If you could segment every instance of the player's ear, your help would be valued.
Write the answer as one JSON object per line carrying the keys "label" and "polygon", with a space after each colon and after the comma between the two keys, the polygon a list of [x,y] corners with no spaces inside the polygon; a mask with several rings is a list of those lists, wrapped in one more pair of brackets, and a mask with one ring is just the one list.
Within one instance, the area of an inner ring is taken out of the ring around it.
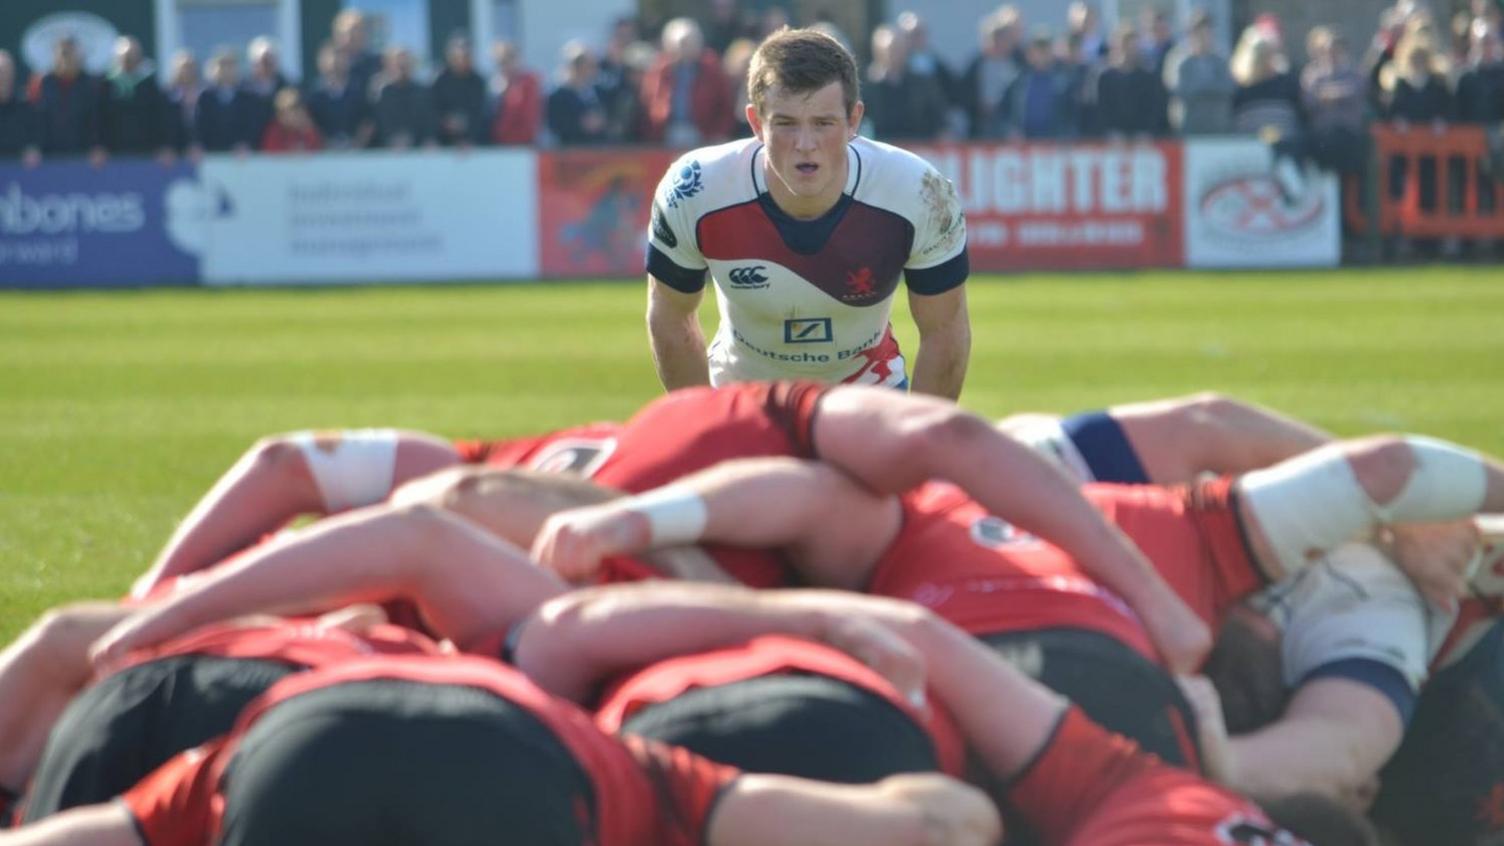
{"label": "player's ear", "polygon": [[755,105],[749,102],[745,107],[745,113],[748,125],[751,129],[754,136],[762,138],[762,126],[761,117]]}
{"label": "player's ear", "polygon": [[857,100],[854,104],[848,119],[849,136],[854,139],[859,132],[865,111],[865,105],[863,101]]}

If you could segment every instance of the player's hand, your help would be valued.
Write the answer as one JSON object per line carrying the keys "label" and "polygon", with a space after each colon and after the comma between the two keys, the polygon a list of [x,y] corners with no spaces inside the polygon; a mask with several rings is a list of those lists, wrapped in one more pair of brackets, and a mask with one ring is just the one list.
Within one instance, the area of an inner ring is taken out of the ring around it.
{"label": "player's hand", "polygon": [[636,553],[649,548],[651,528],[646,517],[636,512],[607,504],[563,511],[550,516],[538,531],[531,550],[532,558],[570,582],[579,583],[588,581],[597,573],[604,558],[618,554]]}
{"label": "player's hand", "polygon": [[315,622],[316,628],[323,631],[341,630],[362,637],[374,627],[388,622],[389,618],[385,610],[381,606],[365,603],[350,605],[321,615]]}
{"label": "player's hand", "polygon": [[1209,627],[1172,589],[1167,588],[1146,608],[1136,608],[1153,642],[1169,670],[1176,674],[1190,674],[1196,672],[1204,662],[1213,644],[1213,637]]}
{"label": "player's hand", "polygon": [[1455,609],[1458,598],[1465,594],[1469,569],[1479,554],[1481,543],[1477,524],[1470,519],[1432,523],[1409,523],[1389,526],[1385,535],[1389,553],[1418,589],[1429,601],[1448,611]]}
{"label": "player's hand", "polygon": [[156,645],[185,631],[189,626],[177,622],[169,607],[149,607],[137,611],[115,625],[93,643],[89,651],[90,659],[97,672],[117,666],[132,651]]}
{"label": "player's hand", "polygon": [[837,620],[824,634],[825,642],[850,655],[889,681],[902,696],[917,708],[925,707],[926,666],[922,654],[906,640],[883,624],[858,617],[845,617]]}
{"label": "player's hand", "polygon": [[910,810],[918,816],[925,846],[993,846],[1001,841],[1003,829],[1001,817],[994,803],[981,790],[948,777],[936,774],[908,774],[889,777],[876,785],[878,792],[896,805]]}
{"label": "player's hand", "polygon": [[1233,753],[1226,727],[1219,693],[1211,681],[1204,676],[1177,676],[1176,680],[1196,716],[1198,741],[1204,773],[1211,779],[1225,785],[1231,785],[1233,777]]}

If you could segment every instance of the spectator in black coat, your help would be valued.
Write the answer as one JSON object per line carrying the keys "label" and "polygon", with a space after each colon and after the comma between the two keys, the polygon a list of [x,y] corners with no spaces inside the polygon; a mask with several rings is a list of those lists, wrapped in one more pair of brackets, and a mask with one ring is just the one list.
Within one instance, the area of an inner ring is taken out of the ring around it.
{"label": "spectator in black coat", "polygon": [[40,161],[40,124],[39,117],[32,105],[20,96],[16,88],[16,68],[14,59],[8,51],[0,50],[0,159],[12,159],[19,158],[32,167]]}
{"label": "spectator in black coat", "polygon": [[955,137],[963,133],[965,120],[964,105],[960,102],[958,78],[941,55],[929,45],[927,24],[915,12],[905,11],[896,18],[895,27],[903,37],[907,64],[904,76],[920,89],[939,91],[942,119],[928,136]]}
{"label": "spectator in black coat", "polygon": [[[1409,32],[1397,45],[1391,73],[1385,76],[1387,118],[1395,127],[1406,130],[1413,126],[1427,127],[1441,133],[1454,116],[1454,100],[1447,79],[1445,60],[1429,37],[1417,32]],[[1391,197],[1405,195],[1410,179],[1416,179],[1420,206],[1424,211],[1436,210],[1438,203],[1438,161],[1428,157],[1417,160],[1416,176],[1408,172],[1403,158],[1392,159],[1389,168]],[[1408,244],[1402,240],[1395,247],[1402,257],[1408,252]],[[1443,248],[1449,252],[1456,247],[1454,238]]]}
{"label": "spectator in black coat", "polygon": [[334,45],[346,56],[350,84],[367,96],[374,96],[373,86],[384,69],[384,59],[368,48],[369,29],[365,15],[359,9],[347,8],[338,13],[334,19],[332,32]]}
{"label": "spectator in black coat", "polygon": [[1459,122],[1494,126],[1504,121],[1504,40],[1496,26],[1480,18],[1474,25],[1468,66],[1458,79],[1456,91],[1456,117]]}
{"label": "spectator in black coat", "polygon": [[104,130],[105,145],[114,153],[142,156],[154,155],[164,159],[171,156],[174,138],[170,105],[158,84],[154,71],[144,59],[140,42],[133,37],[123,36],[116,41],[114,65],[105,78],[106,103]]}
{"label": "spectator in black coat", "polygon": [[170,64],[167,84],[163,90],[167,111],[166,122],[170,142],[174,150],[180,153],[198,154],[202,152],[197,133],[197,114],[198,102],[203,90],[197,59],[190,50],[180,50],[174,55]]}
{"label": "spectator in black coat", "polygon": [[[1473,25],[1468,67],[1459,77],[1455,94],[1456,117],[1458,122],[1496,128],[1504,121],[1504,42],[1496,25],[1481,16]],[[1498,208],[1499,202],[1500,156],[1496,153],[1485,159],[1478,172],[1475,189],[1481,210],[1492,211]]]}
{"label": "spectator in black coat", "polygon": [[435,144],[436,121],[432,93],[414,79],[414,55],[405,47],[391,47],[386,52],[385,72],[375,83],[375,115],[379,144],[396,150]]}
{"label": "spectator in black coat", "polygon": [[488,94],[486,82],[474,69],[471,41],[465,36],[457,35],[449,39],[445,54],[446,66],[436,77],[432,87],[434,106],[438,119],[438,134],[440,142],[446,146],[472,146],[486,143],[488,134],[487,106]]}
{"label": "spectator in black coat", "polygon": [[274,101],[278,93],[292,84],[282,72],[275,44],[270,38],[262,36],[254,39],[248,44],[247,57],[250,73],[243,86],[253,107],[253,114],[250,121],[251,137],[258,144],[275,113]]}
{"label": "spectator in black coat", "polygon": [[1386,115],[1390,121],[1403,126],[1412,124],[1429,125],[1441,130],[1453,118],[1454,104],[1443,61],[1432,44],[1424,39],[1407,37],[1397,48],[1395,63],[1395,73],[1386,79],[1388,92]]}
{"label": "spectator in black coat", "polygon": [[1278,43],[1262,28],[1251,26],[1245,31],[1231,60],[1232,75],[1238,87],[1233,96],[1233,128],[1235,132],[1258,136],[1272,143],[1294,140],[1304,134],[1305,120],[1300,83],[1297,77],[1290,72],[1288,62]]}
{"label": "spectator in black coat", "polygon": [[1144,34],[1140,45],[1146,66],[1162,79],[1167,58],[1176,46],[1173,22],[1169,12],[1163,8],[1150,5],[1143,7]]}
{"label": "spectator in black coat", "polygon": [[1139,137],[1159,137],[1168,134],[1168,98],[1162,78],[1144,65],[1138,34],[1130,25],[1119,29],[1112,39],[1109,63],[1096,78],[1094,104],[1100,131],[1110,138]]}
{"label": "spectator in black coat", "polygon": [[628,49],[640,41],[636,19],[624,16],[616,19],[613,23],[604,48],[598,62],[597,87],[607,104],[607,110],[614,115],[621,110],[620,100],[638,100],[638,89],[627,80],[632,71],[628,64]]}
{"label": "spectator in black coat", "polygon": [[999,138],[1004,134],[1006,120],[1001,108],[1003,98],[1023,70],[1023,61],[1019,51],[1021,22],[1017,8],[1005,6],[982,19],[980,26],[981,49],[962,75],[958,88],[962,108],[967,112],[969,131],[972,138]]}
{"label": "spectator in black coat", "polygon": [[199,95],[194,113],[194,135],[198,147],[207,152],[233,152],[244,153],[253,149],[260,140],[253,135],[261,113],[251,94],[238,86],[238,62],[234,51],[220,50],[209,59],[205,70],[210,86]]}
{"label": "spectator in black coat", "polygon": [[99,80],[85,72],[79,46],[74,38],[65,35],[54,44],[54,67],[46,74],[33,79],[29,98],[40,114],[42,131],[41,145],[43,153],[51,155],[87,155],[97,164],[105,159],[102,128],[105,103],[103,90]]}
{"label": "spectator in black coat", "polygon": [[909,72],[907,37],[894,27],[884,25],[877,28],[872,35],[873,61],[869,69],[865,98],[875,137],[883,141],[934,140],[945,130],[947,101],[938,81],[933,75],[915,75]]}
{"label": "spectator in black coat", "polygon": [[571,146],[601,143],[607,139],[608,117],[603,99],[596,87],[597,61],[592,51],[582,43],[577,41],[566,44],[563,50],[564,76],[560,85],[549,94],[546,105],[546,124],[555,141],[561,146]]}
{"label": "spectator in black coat", "polygon": [[320,47],[317,59],[319,79],[307,96],[308,110],[328,149],[358,149],[370,146],[376,129],[370,101],[365,90],[357,88],[348,75],[348,57],[331,42]]}

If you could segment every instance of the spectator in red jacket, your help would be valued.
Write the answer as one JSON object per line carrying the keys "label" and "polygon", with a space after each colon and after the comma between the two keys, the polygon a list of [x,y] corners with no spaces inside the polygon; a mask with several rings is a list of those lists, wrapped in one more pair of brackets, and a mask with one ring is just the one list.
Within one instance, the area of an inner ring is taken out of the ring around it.
{"label": "spectator in red jacket", "polygon": [[493,48],[493,58],[497,69],[491,85],[493,95],[496,99],[491,130],[491,140],[500,145],[527,145],[536,142],[542,118],[543,104],[540,79],[536,73],[523,67],[517,46],[507,41],[497,41]]}
{"label": "spectator in red jacket", "polygon": [[261,150],[268,152],[309,152],[323,149],[323,139],[303,102],[301,94],[297,89],[289,87],[278,92],[274,99],[274,117],[267,125],[261,139]]}
{"label": "spectator in red jacket", "polygon": [[704,47],[704,39],[698,24],[690,18],[675,18],[665,26],[662,38],[663,52],[644,78],[642,92],[647,120],[646,132],[648,141],[664,142],[677,147],[690,147],[727,140],[732,127],[732,111],[730,85],[716,55]]}

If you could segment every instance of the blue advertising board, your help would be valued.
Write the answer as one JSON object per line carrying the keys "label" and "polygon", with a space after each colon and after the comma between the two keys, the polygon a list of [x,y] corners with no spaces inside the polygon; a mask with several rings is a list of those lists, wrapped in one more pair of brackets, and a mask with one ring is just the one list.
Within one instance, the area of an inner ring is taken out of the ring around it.
{"label": "blue advertising board", "polygon": [[[154,161],[113,160],[100,169],[83,162],[46,163],[33,169],[9,164],[0,166],[0,288],[131,287],[170,284],[196,284],[199,280],[203,221],[196,195],[196,167],[183,163],[166,166]],[[188,197],[188,202],[173,202],[173,197]]]}

